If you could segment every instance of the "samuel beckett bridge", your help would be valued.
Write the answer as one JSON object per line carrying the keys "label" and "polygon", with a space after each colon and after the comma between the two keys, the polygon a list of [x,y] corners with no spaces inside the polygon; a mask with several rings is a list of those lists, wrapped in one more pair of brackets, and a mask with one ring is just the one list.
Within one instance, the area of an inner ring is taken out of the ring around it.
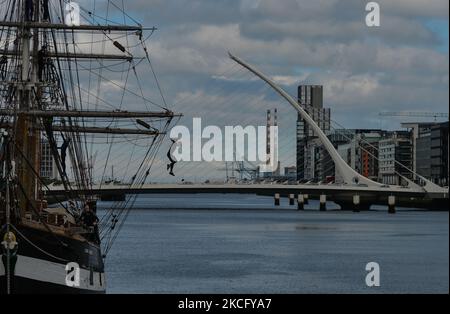
{"label": "samuel beckett bridge", "polygon": [[[407,185],[400,186],[383,184],[372,180],[362,175],[348,165],[335,148],[331,141],[309,114],[286,92],[265,75],[238,57],[230,54],[232,60],[255,75],[266,83],[273,89],[297,111],[317,136],[334,163],[335,169],[342,179],[342,183],[324,184],[295,184],[257,183],[193,184],[188,183],[172,184],[145,184],[135,188],[125,185],[112,183],[99,185],[93,185],[90,191],[103,199],[116,200],[124,200],[127,194],[178,193],[192,194],[197,193],[224,193],[253,194],[273,196],[275,205],[279,205],[281,197],[288,197],[292,206],[296,200],[300,211],[310,199],[319,199],[320,209],[326,210],[326,201],[333,201],[343,209],[356,211],[368,209],[373,205],[383,205],[388,206],[389,212],[394,213],[396,206],[433,209],[446,209],[448,205],[448,188],[441,187],[420,175],[410,170],[418,180],[414,181],[402,176]],[[56,198],[64,192],[61,186],[51,185],[46,193]]]}

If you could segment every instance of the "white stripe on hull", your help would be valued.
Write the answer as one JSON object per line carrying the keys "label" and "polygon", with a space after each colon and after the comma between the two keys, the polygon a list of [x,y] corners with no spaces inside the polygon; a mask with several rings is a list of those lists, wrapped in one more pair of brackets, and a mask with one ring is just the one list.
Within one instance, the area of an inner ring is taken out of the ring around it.
{"label": "white stripe on hull", "polygon": [[[15,269],[15,276],[38,281],[61,285],[67,287],[66,282],[66,271],[65,269],[66,265],[20,255],[18,257]],[[91,274],[90,271],[80,268],[80,286],[75,289],[80,289],[101,292],[106,290],[105,275],[106,274],[93,271],[93,285],[90,284],[90,278]],[[5,274],[3,263],[0,262],[0,276]]]}

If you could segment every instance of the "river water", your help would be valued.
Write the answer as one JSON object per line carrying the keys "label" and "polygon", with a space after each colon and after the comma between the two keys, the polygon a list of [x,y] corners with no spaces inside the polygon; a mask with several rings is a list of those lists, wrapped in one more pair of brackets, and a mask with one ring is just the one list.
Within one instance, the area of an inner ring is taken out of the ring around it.
{"label": "river water", "polygon": [[[356,213],[332,210],[338,207],[330,204],[328,212],[318,212],[318,202],[312,200],[305,211],[299,212],[284,199],[281,207],[273,207],[273,198],[249,195],[153,195],[139,197],[122,230],[106,260],[108,293],[356,293],[449,293],[449,212],[430,212],[415,210],[400,210],[394,215],[389,215],[384,208],[367,212]],[[366,284],[366,265],[371,261],[380,265],[380,286],[369,288]],[[109,207],[110,203],[99,203],[100,208]]]}

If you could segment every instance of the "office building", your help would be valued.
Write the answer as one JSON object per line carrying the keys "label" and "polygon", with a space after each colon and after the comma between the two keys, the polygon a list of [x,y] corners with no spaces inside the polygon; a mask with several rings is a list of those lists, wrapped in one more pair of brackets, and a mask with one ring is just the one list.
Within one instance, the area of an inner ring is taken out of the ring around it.
{"label": "office building", "polygon": [[433,182],[442,186],[448,186],[449,182],[449,174],[448,161],[449,153],[448,149],[449,145],[449,121],[437,124],[432,126],[430,131],[431,153],[431,179]]}
{"label": "office building", "polygon": [[[378,160],[378,151],[379,141],[386,136],[386,131],[375,129],[353,129],[351,130],[338,130],[336,135],[332,135],[332,141],[341,157],[346,161],[348,165],[364,176],[372,180],[378,180],[379,165]],[[340,182],[342,177],[337,172],[335,181]],[[343,131],[346,133],[339,137],[339,132]],[[346,137],[347,141],[343,141]]]}
{"label": "office building", "polygon": [[[410,122],[401,124],[402,128],[405,128],[411,132],[413,148],[413,165],[412,170],[416,173],[428,179],[432,178],[431,177],[431,126],[438,124],[435,122]],[[413,175],[413,179],[417,181],[416,175]]]}
{"label": "office building", "polygon": [[412,169],[413,161],[413,146],[411,133],[407,131],[397,131],[393,132],[385,138],[379,141],[379,181],[385,184],[396,185],[407,184],[402,177],[413,179],[412,172],[407,169]]}
{"label": "office building", "polygon": [[[419,123],[402,123],[402,127],[409,129],[412,135],[413,149],[413,171],[419,175],[440,185],[448,185],[448,122],[438,123],[440,122],[421,122]],[[414,180],[420,183],[420,179],[414,175]]]}

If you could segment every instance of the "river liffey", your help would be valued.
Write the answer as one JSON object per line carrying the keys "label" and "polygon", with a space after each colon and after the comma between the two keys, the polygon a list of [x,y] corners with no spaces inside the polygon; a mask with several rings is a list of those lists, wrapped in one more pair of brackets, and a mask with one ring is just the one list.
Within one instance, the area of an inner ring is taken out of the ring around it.
{"label": "river liffey", "polygon": [[[317,201],[311,201],[305,211],[298,211],[284,200],[281,207],[274,207],[272,198],[250,195],[150,195],[138,199],[113,247],[109,253],[106,262],[108,293],[356,293],[449,293],[449,213],[412,210],[399,210],[393,215],[382,209],[365,212],[338,211],[330,204],[328,212],[319,212]],[[374,261],[380,266],[380,287],[370,287],[366,286],[366,264]],[[100,214],[110,203],[99,203]]]}

